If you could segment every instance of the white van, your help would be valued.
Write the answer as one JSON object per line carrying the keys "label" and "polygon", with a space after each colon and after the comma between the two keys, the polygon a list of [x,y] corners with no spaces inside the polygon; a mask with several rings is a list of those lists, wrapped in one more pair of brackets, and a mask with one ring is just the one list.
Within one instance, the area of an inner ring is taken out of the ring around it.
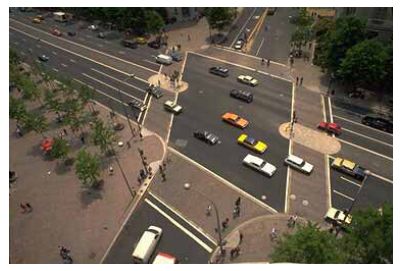
{"label": "white van", "polygon": [[156,58],[156,62],[162,64],[168,65],[172,64],[172,57],[167,55],[161,54],[159,54]]}
{"label": "white van", "polygon": [[158,227],[154,226],[149,226],[149,227],[143,234],[134,250],[132,254],[135,263],[145,264],[149,262],[149,260],[155,249],[155,248],[159,241],[162,234],[162,229]]}

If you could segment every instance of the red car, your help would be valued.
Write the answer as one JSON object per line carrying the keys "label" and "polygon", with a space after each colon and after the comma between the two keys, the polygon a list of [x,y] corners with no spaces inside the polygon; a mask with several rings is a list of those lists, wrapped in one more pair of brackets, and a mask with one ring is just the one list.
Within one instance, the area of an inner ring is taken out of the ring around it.
{"label": "red car", "polygon": [[51,29],[51,33],[56,36],[62,36],[62,35],[61,31],[56,28],[52,28],[54,29]]}
{"label": "red car", "polygon": [[324,131],[337,135],[337,136],[341,134],[341,126],[335,123],[327,122],[320,122],[317,128]]}

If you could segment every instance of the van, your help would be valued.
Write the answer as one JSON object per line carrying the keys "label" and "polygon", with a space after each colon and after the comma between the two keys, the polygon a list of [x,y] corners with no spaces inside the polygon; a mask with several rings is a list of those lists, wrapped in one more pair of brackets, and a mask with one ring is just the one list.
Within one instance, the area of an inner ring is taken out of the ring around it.
{"label": "van", "polygon": [[172,64],[172,57],[167,55],[161,54],[160,54],[156,57],[156,61],[157,63],[169,65]]}
{"label": "van", "polygon": [[162,229],[158,227],[154,226],[149,226],[147,230],[144,232],[134,250],[132,254],[135,263],[146,264],[148,263],[150,258],[154,251],[159,241],[162,234]]}

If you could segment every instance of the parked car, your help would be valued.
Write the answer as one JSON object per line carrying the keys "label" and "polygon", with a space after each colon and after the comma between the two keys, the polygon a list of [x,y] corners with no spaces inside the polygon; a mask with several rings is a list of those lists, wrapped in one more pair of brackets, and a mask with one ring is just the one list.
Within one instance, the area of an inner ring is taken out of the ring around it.
{"label": "parked car", "polygon": [[320,122],[317,127],[319,129],[325,131],[329,133],[334,134],[337,136],[341,134],[341,127],[340,125],[336,123],[326,122]]}
{"label": "parked car", "polygon": [[43,21],[36,17],[32,19],[32,22],[35,23],[39,24]]}
{"label": "parked car", "polygon": [[161,45],[160,42],[156,41],[158,40],[154,40],[150,42],[148,42],[148,46],[154,49],[160,49]]}
{"label": "parked car", "polygon": [[132,109],[136,109],[140,111],[141,112],[143,112],[147,108],[145,104],[144,105],[141,101],[134,99],[132,101],[128,102],[128,104]]}
{"label": "parked car", "polygon": [[141,37],[142,36],[138,37],[135,37],[134,39],[137,43],[138,44],[143,45],[147,43],[147,39],[145,37]]}
{"label": "parked car", "polygon": [[174,61],[179,62],[183,60],[183,54],[177,51],[173,51],[175,52],[171,52],[170,55]]}
{"label": "parked car", "polygon": [[331,165],[331,167],[339,171],[347,174],[359,180],[363,180],[366,176],[365,169],[353,162],[339,157],[335,158]]}
{"label": "parked car", "polygon": [[385,118],[373,115],[366,115],[368,116],[364,116],[361,121],[364,125],[370,126],[377,129],[382,130],[389,133],[393,133],[393,123],[391,120],[385,119]]}
{"label": "parked car", "polygon": [[135,247],[133,252],[132,255],[133,258],[135,263],[143,264],[147,264],[155,250],[156,247],[162,235],[162,229],[158,227],[154,226],[149,226],[147,230],[144,232],[139,241]]}
{"label": "parked car", "polygon": [[168,55],[162,54],[160,54],[156,56],[156,62],[160,64],[171,65],[172,63],[172,57]]}
{"label": "parked car", "polygon": [[49,57],[47,55],[43,54],[41,55],[40,56],[39,54],[38,59],[43,62],[47,62],[49,59]]}
{"label": "parked car", "polygon": [[164,107],[166,110],[175,114],[178,114],[182,112],[183,110],[182,106],[178,105],[172,101],[171,100],[167,100],[164,104]]}
{"label": "parked car", "polygon": [[222,116],[222,120],[234,126],[242,129],[246,128],[249,124],[249,121],[248,121],[233,113],[228,112],[223,115]]}
{"label": "parked car", "polygon": [[56,36],[62,36],[62,34],[60,30],[56,28],[52,28],[54,29],[51,29],[51,33]]}
{"label": "parked car", "polygon": [[275,166],[258,157],[248,154],[243,160],[243,164],[255,170],[271,177],[273,176],[277,169]]}
{"label": "parked car", "polygon": [[147,88],[147,92],[151,94],[151,95],[157,99],[158,99],[163,96],[163,94],[160,88],[161,87],[156,86],[152,84]]}
{"label": "parked car", "polygon": [[238,39],[240,40],[237,40],[234,46],[235,49],[237,50],[241,50],[244,44],[244,41],[242,39]]}
{"label": "parked car", "polygon": [[74,31],[69,31],[67,32],[68,36],[72,36],[70,37],[75,36],[76,36],[76,32]]}
{"label": "parked car", "polygon": [[99,30],[99,26],[95,24],[92,24],[88,26],[88,29],[92,31],[96,31]]}
{"label": "parked car", "polygon": [[99,38],[104,39],[105,37],[105,33],[103,32],[99,32],[97,36]]}
{"label": "parked car", "polygon": [[229,75],[229,70],[230,69],[219,66],[214,66],[216,67],[211,67],[209,70],[210,73],[223,77],[228,77]]}
{"label": "parked car", "polygon": [[253,95],[252,93],[248,91],[240,90],[233,89],[230,93],[230,96],[237,99],[244,101],[248,103],[251,103],[253,100]]}
{"label": "parked car", "polygon": [[177,258],[167,253],[163,252],[159,252],[153,261],[152,264],[177,264],[178,262]]}
{"label": "parked car", "polygon": [[215,145],[215,144],[219,143],[219,137],[207,131],[196,131],[193,133],[194,137],[211,145]]}
{"label": "parked car", "polygon": [[246,134],[241,134],[238,138],[237,140],[238,144],[242,145],[252,150],[261,154],[265,152],[267,148],[267,144],[261,141],[256,140],[252,137],[251,137]]}
{"label": "parked car", "polygon": [[351,224],[352,220],[352,217],[349,213],[347,216],[345,212],[332,207],[327,211],[327,212],[324,218],[327,220],[331,221],[329,222],[334,222],[339,225],[344,225],[344,224],[348,225]]}
{"label": "parked car", "polygon": [[125,47],[131,48],[132,49],[136,49],[138,47],[137,43],[133,40],[122,40],[121,44]]}
{"label": "parked car", "polygon": [[290,167],[298,170],[306,174],[311,174],[311,173],[313,170],[314,166],[309,163],[305,161],[301,158],[294,155],[289,155],[284,161],[286,165],[290,166]]}
{"label": "parked car", "polygon": [[239,75],[237,79],[240,82],[244,84],[246,84],[252,86],[253,86],[253,87],[258,85],[258,80],[252,77],[253,76],[243,75]]}

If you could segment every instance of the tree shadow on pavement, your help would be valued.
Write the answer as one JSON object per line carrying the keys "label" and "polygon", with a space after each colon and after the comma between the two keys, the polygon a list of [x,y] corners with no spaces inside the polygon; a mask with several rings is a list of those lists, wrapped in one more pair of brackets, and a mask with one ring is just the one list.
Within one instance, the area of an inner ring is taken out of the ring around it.
{"label": "tree shadow on pavement", "polygon": [[80,192],[80,196],[81,204],[83,208],[86,208],[95,201],[97,200],[101,200],[103,197],[103,192],[104,180],[100,180],[99,185],[95,188],[89,189],[85,189]]}

